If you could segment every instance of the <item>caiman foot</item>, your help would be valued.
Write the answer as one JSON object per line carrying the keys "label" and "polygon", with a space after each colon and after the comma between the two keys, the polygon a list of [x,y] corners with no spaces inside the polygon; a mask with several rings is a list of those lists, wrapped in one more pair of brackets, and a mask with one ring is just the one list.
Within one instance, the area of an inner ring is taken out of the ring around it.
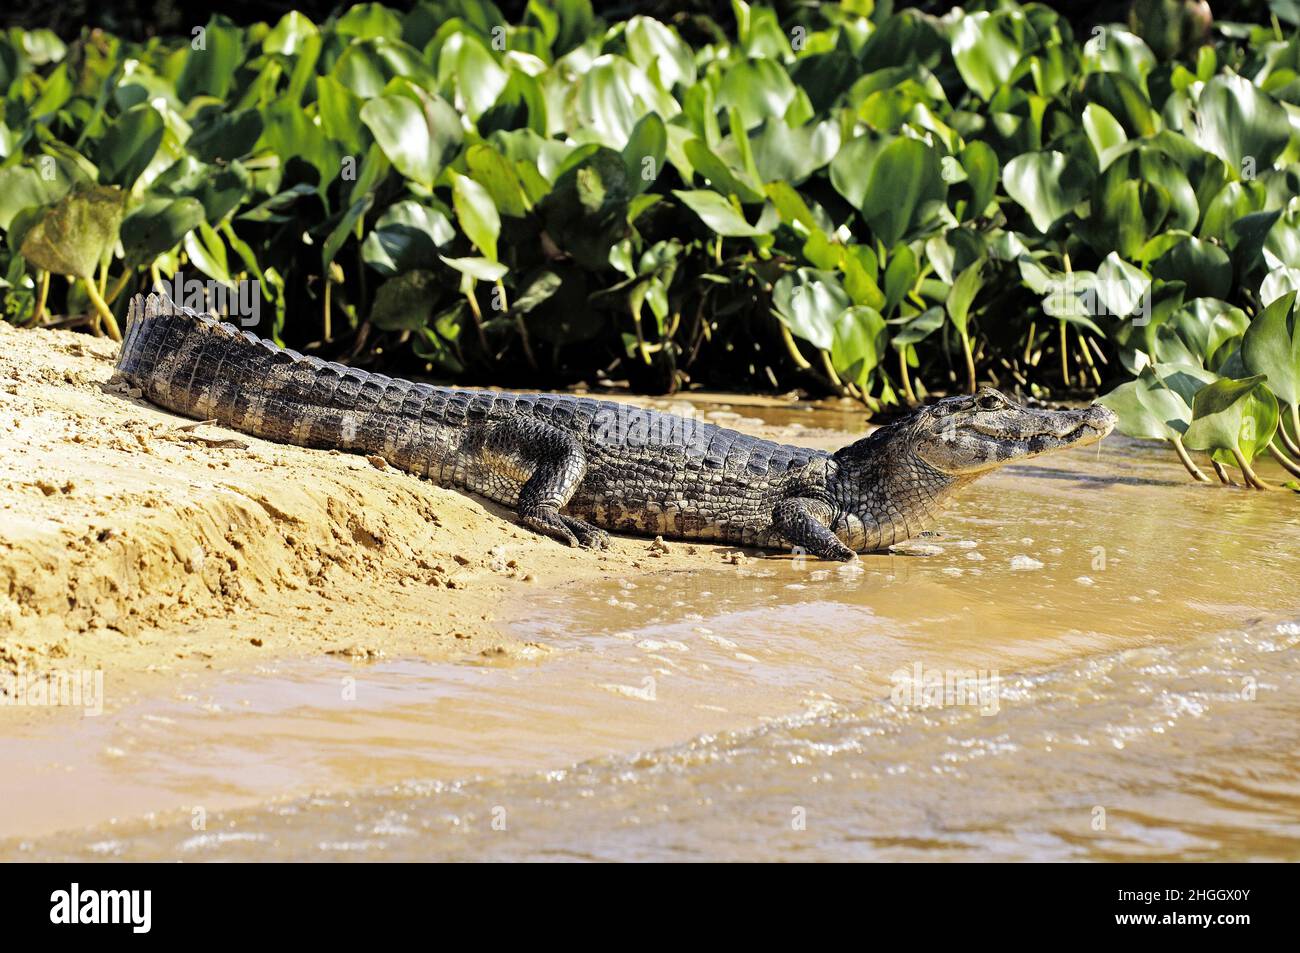
{"label": "caiman foot", "polygon": [[856,558],[856,553],[837,538],[827,525],[831,517],[830,509],[824,502],[801,498],[789,498],[778,504],[773,513],[774,524],[788,542],[804,551],[822,559],[846,562]]}
{"label": "caiman foot", "polygon": [[601,550],[609,549],[610,537],[605,531],[582,520],[560,514],[560,517],[575,537],[580,547]]}
{"label": "caiman foot", "polygon": [[572,546],[594,549],[607,549],[611,538],[604,531],[581,520],[561,514],[556,508],[549,506],[539,506],[526,511],[520,511],[521,522],[527,527]]}

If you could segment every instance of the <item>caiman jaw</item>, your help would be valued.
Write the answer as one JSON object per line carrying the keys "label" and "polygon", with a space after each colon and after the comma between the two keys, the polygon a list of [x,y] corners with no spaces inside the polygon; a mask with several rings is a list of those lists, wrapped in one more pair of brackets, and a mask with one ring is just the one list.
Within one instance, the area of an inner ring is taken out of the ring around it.
{"label": "caiman jaw", "polygon": [[1112,430],[1117,419],[1111,410],[1098,406],[1068,411],[1035,410],[1017,405],[997,391],[987,387],[975,395],[950,398],[931,404],[839,451],[832,457],[835,469],[829,488],[836,512],[833,529],[846,547],[859,552],[879,550],[914,536],[931,523],[952,495],[977,477],[999,466],[1057,450],[1096,443]]}
{"label": "caiman jaw", "polygon": [[1114,412],[1098,405],[1078,410],[1055,411],[1031,409],[1015,404],[996,390],[985,388],[975,395],[939,401],[919,414],[915,424],[916,452],[926,462],[940,471],[952,475],[975,475],[1003,465],[1063,449],[1091,445],[1110,433],[1116,422]]}

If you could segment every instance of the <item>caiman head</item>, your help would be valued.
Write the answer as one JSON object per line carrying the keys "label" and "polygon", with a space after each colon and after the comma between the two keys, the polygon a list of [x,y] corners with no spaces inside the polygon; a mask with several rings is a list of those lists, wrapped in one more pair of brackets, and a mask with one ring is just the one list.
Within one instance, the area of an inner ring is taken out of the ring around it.
{"label": "caiman head", "polygon": [[904,418],[835,453],[830,488],[837,515],[832,528],[844,543],[859,553],[879,549],[916,535],[930,523],[952,493],[981,475],[1002,466],[1055,451],[1094,444],[1110,433],[1118,419],[1112,411],[1099,405],[1077,410],[1056,411],[1027,408],[1014,402],[995,389],[986,387],[973,395],[948,398],[920,408]]}

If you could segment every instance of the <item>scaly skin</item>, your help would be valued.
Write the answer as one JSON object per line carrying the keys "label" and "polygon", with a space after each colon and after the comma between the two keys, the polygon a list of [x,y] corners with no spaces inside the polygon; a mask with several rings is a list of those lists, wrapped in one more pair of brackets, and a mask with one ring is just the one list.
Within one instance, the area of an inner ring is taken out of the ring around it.
{"label": "scaly skin", "polygon": [[982,473],[1008,462],[1099,440],[1112,429],[1115,415],[1102,407],[1060,412],[1026,410],[992,390],[937,402],[832,454],[758,439],[726,428],[623,404],[575,396],[473,392],[394,379],[296,353],[152,295],[133,299],[117,369],[149,400],[172,411],[280,442],[382,455],[391,465],[443,485],[477,493],[515,510],[524,525],[573,545],[604,547],[608,531],[770,548],[798,548],[823,558],[844,560],[912,537],[929,525],[952,493]]}

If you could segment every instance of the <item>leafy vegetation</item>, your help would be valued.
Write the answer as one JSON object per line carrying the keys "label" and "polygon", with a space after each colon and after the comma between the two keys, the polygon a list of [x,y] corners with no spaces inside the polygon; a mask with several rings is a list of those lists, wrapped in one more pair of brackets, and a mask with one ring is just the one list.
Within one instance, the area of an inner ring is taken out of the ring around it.
{"label": "leafy vegetation", "polygon": [[1121,380],[1104,398],[1128,433],[1169,441],[1194,477],[1207,479],[1190,454],[1204,451],[1218,476],[1264,487],[1252,464],[1266,453],[1300,476],[1300,330],[1293,302],[1300,285],[1300,44],[1288,3],[1266,24],[1212,23],[1204,2],[1141,0],[1130,19],[1076,36],[1069,21],[1043,4],[976,3],[940,18],[870,0],[802,6],[787,14],[733,0],[727,23],[697,15],[603,23],[586,0],[533,0],[514,24],[487,1],[423,0],[407,13],[363,3],[317,24],[300,13],[243,28],[217,16],[187,37],[134,43],[91,29],[67,47],[52,32],[11,30],[0,36],[0,85],[7,89],[0,133],[0,292],[9,321],[40,324],[56,306],[116,336],[129,291],[181,274],[231,287],[255,280],[261,333],[326,356],[470,381],[546,385],[604,377],[659,391],[694,383],[836,392],[880,410],[987,381],[1042,397],[1082,397]]}

